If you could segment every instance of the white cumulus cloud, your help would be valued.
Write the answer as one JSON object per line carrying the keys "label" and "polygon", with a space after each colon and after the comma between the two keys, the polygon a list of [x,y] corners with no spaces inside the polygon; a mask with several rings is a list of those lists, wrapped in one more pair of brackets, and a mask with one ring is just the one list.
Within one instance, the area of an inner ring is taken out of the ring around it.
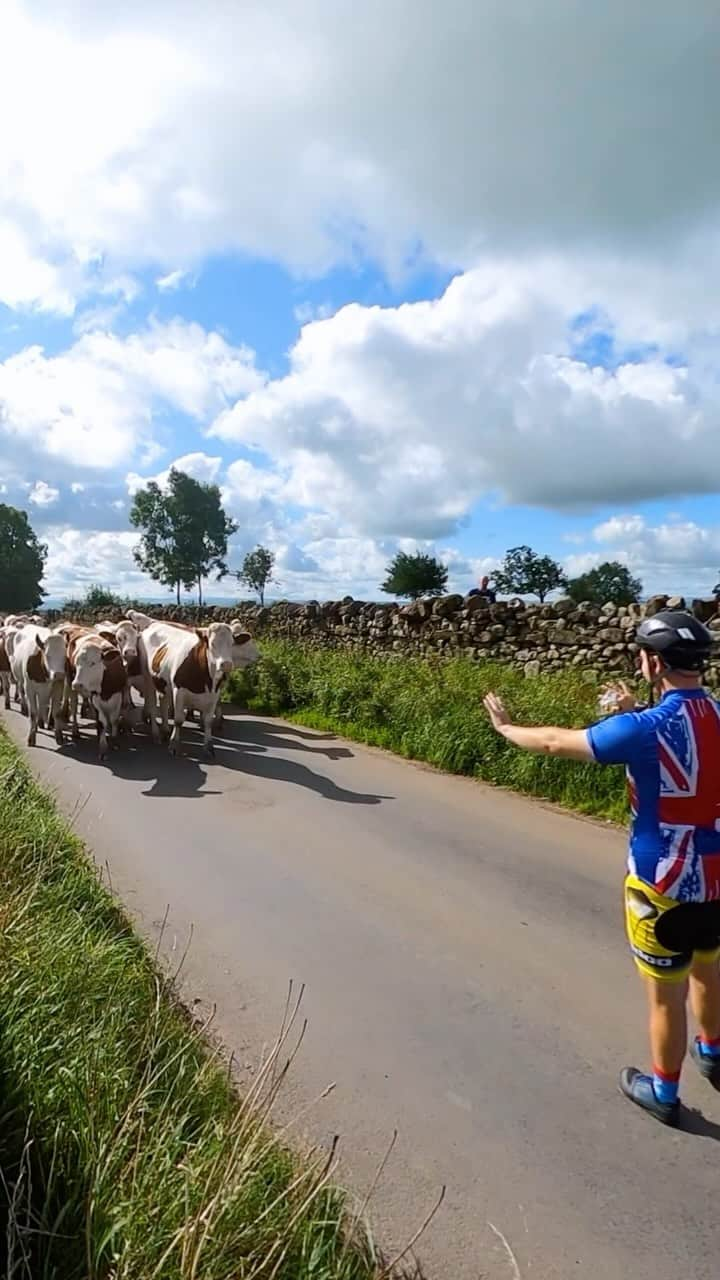
{"label": "white cumulus cloud", "polygon": [[291,355],[290,373],[267,383],[218,417],[211,434],[270,455],[284,476],[284,497],[300,506],[327,511],[360,533],[435,539],[455,532],[477,499],[498,492],[505,502],[564,508],[633,501],[678,492],[705,493],[715,488],[720,452],[718,391],[690,342],[685,364],[668,363],[661,349],[640,363],[629,356],[613,370],[593,365],[574,353],[573,321],[586,296],[584,278],[542,263],[534,268],[507,263],[475,268],[454,279],[440,299],[388,308],[347,305],[331,318],[305,325]]}
{"label": "white cumulus cloud", "polygon": [[40,507],[45,507],[56,503],[59,497],[59,490],[40,479],[31,487],[28,497],[29,502]]}
{"label": "white cumulus cloud", "polygon": [[109,468],[129,464],[137,449],[153,448],[162,429],[162,413],[170,407],[200,422],[263,382],[247,349],[231,347],[219,334],[205,331],[198,325],[177,320],[165,325],[155,324],[124,339],[104,331],[82,335],[68,351],[49,356],[40,346],[28,347],[0,363],[0,436],[10,448],[16,445],[69,463],[92,468]]}
{"label": "white cumulus cloud", "polygon": [[566,0],[516,7],[503,0],[369,0],[360,18],[353,0],[261,0],[211,6],[212,21],[203,7],[169,0],[111,8],[84,0],[6,0],[0,49],[0,114],[14,125],[6,131],[0,164],[0,204],[31,245],[26,265],[8,289],[13,305],[29,301],[67,311],[74,290],[61,273],[105,257],[117,263],[156,263],[167,277],[212,253],[235,248],[315,271],[365,251],[395,267],[420,246],[432,256],[466,266],[480,252],[575,245],[594,252],[598,246],[657,259],[714,224],[720,192],[715,123],[720,109],[720,88],[715,65],[716,7],[712,0],[696,0],[688,11],[671,0],[611,0],[583,7],[581,21],[570,20]]}
{"label": "white cumulus cloud", "polygon": [[643,583],[646,592],[658,591],[687,595],[708,596],[720,575],[720,526],[702,525],[676,514],[657,524],[636,513],[619,513],[596,525],[592,532],[593,549],[568,556],[563,565],[571,577],[584,573],[609,559],[625,564]]}
{"label": "white cumulus cloud", "polygon": [[162,292],[171,292],[177,290],[187,278],[188,274],[186,270],[177,269],[165,275],[160,277],[156,281],[157,288]]}

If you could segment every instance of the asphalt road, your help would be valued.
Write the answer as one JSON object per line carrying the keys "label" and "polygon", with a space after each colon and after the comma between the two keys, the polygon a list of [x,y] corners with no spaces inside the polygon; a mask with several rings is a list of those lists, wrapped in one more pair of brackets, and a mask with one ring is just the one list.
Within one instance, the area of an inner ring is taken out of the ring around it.
{"label": "asphalt road", "polygon": [[[217,1003],[216,1029],[244,1069],[277,1034],[289,980],[307,984],[304,1008],[310,1025],[283,1106],[292,1115],[334,1081],[337,1089],[304,1116],[299,1132],[323,1144],[342,1134],[342,1176],[362,1194],[396,1127],[399,1140],[370,1212],[379,1237],[388,1245],[403,1244],[446,1183],[447,1199],[418,1248],[431,1280],[562,1280],[581,1275],[613,1280],[715,1280],[718,1272],[720,1099],[687,1068],[682,1094],[690,1109],[687,1132],[669,1132],[629,1106],[616,1092],[617,1072],[624,1063],[645,1064],[643,995],[625,951],[619,905],[624,846],[621,834],[523,800],[279,722],[239,716],[228,723],[214,765],[201,761],[197,731],[187,731],[189,753],[176,761],[138,738],[100,766],[91,740],[59,749],[42,733],[31,760],[74,820],[147,936],[155,938],[169,904],[162,951],[171,964],[193,933],[183,978],[186,997]],[[5,719],[19,741],[26,725],[13,713]]]}

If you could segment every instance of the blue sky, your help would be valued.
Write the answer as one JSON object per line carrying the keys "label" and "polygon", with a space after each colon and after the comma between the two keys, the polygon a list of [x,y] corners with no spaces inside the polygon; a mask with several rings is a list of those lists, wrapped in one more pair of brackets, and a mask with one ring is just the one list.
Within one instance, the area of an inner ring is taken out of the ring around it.
{"label": "blue sky", "polygon": [[[0,107],[18,123],[6,141],[0,190],[0,479],[4,500],[24,506],[48,545],[47,587],[53,597],[76,593],[97,579],[142,596],[157,591],[134,567],[127,513],[136,487],[175,463],[219,485],[240,527],[230,551],[233,568],[258,540],[278,555],[278,592],[292,596],[377,595],[385,564],[397,549],[431,548],[448,561],[453,588],[466,588],[519,542],[556,556],[572,574],[610,557],[626,562],[650,590],[701,592],[715,584],[720,556],[716,287],[720,269],[712,94],[704,42],[688,43],[679,11],[658,27],[645,0],[629,13],[615,0],[569,28],[559,0],[513,23],[504,4],[453,0],[445,7],[395,0],[360,17],[348,0],[311,0],[302,14],[287,0],[207,14],[161,0],[111,15],[74,0],[62,7],[12,0],[1,21]],[[697,22],[714,12],[702,1]]]}

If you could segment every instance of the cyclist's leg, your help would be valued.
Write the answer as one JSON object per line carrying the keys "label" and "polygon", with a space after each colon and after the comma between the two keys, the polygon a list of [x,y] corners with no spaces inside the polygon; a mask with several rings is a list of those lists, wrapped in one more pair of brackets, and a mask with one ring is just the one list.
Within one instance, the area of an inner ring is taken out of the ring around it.
{"label": "cyclist's leg", "polygon": [[690,999],[693,1013],[698,1024],[701,1038],[708,1045],[720,1040],[720,964],[716,953],[695,952],[690,977]]}
{"label": "cyclist's leg", "polygon": [[692,961],[692,951],[672,951],[662,945],[656,935],[657,922],[674,904],[632,874],[625,880],[625,904],[627,933],[636,966],[645,982],[649,1009],[649,1031],[652,1056],[652,1073],[648,1075],[633,1067],[624,1068],[620,1080],[621,1090],[628,1098],[666,1124],[677,1124],[679,1116],[678,1086],[683,1061],[687,1048],[687,1010],[688,978]]}
{"label": "cyclist's leg", "polygon": [[687,1050],[688,1037],[687,1024],[687,1005],[688,982],[660,980],[653,977],[646,977],[645,981],[648,994],[649,1010],[649,1029],[653,1068],[654,1073],[670,1080],[678,1080]]}

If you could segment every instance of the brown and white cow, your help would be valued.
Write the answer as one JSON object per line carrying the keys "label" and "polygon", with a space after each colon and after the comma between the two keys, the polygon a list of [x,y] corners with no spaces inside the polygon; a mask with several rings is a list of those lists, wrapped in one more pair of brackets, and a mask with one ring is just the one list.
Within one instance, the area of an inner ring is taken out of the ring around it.
{"label": "brown and white cow", "polygon": [[6,645],[4,627],[0,629],[0,693],[4,700],[4,705],[6,710],[11,709],[11,702],[10,693],[12,678],[10,660],[7,652]]}
{"label": "brown and white cow", "polygon": [[214,755],[212,728],[221,685],[232,669],[232,629],[225,623],[212,623],[209,627],[193,631],[162,622],[153,622],[141,632],[139,641],[141,665],[145,677],[146,709],[150,714],[153,737],[157,741],[158,729],[155,712],[156,700],[159,700],[163,733],[168,736],[170,714],[173,710],[174,728],[170,742],[170,754],[178,754],[182,727],[188,710],[197,709],[202,716],[205,754]]}
{"label": "brown and white cow", "polygon": [[95,632],[119,649],[125,665],[128,678],[125,697],[124,715],[130,723],[134,719],[131,695],[131,688],[136,688],[144,698],[144,682],[141,671],[138,650],[138,629],[132,621],[123,619],[120,623],[102,622],[95,626]]}
{"label": "brown and white cow", "polygon": [[97,719],[99,756],[104,760],[110,745],[116,738],[127,687],[127,671],[118,647],[95,632],[82,628],[66,633],[67,655],[67,678],[69,689],[69,707],[65,711],[65,719],[70,714],[73,738],[79,737],[77,717],[78,698],[82,697],[89,702]]}
{"label": "brown and white cow", "polygon": [[29,715],[30,724],[27,742],[29,746],[35,746],[38,727],[49,726],[51,715],[54,722],[56,739],[61,742],[60,729],[61,708],[66,670],[66,655],[64,639],[47,628],[26,626],[16,633],[12,653],[11,666],[18,690],[22,712]]}

